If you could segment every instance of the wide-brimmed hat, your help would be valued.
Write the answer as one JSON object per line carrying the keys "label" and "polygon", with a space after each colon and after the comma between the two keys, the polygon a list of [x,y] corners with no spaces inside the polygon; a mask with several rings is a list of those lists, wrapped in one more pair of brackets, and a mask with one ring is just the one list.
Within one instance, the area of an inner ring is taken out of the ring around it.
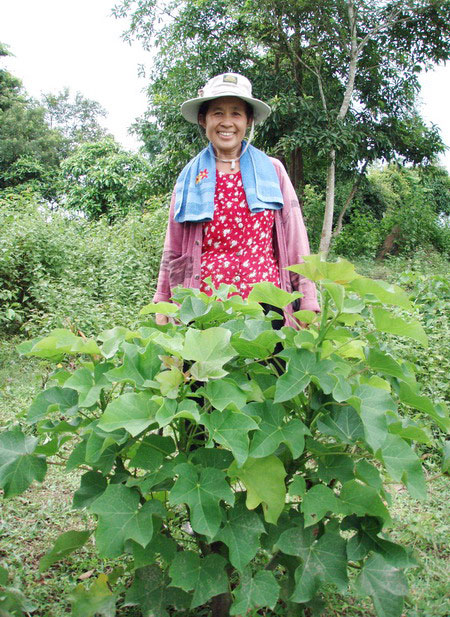
{"label": "wide-brimmed hat", "polygon": [[271,112],[270,106],[252,96],[252,86],[250,81],[245,77],[236,73],[225,73],[214,77],[207,82],[203,89],[199,90],[199,97],[185,101],[181,106],[181,112],[184,118],[191,123],[198,124],[198,114],[200,106],[207,101],[226,96],[232,96],[240,98],[250,104],[253,109],[255,124],[261,123],[268,117]]}

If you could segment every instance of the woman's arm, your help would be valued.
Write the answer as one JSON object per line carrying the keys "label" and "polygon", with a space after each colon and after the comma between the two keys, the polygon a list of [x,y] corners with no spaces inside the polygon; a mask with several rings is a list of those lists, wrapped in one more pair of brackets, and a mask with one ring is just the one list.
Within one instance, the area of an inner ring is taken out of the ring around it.
{"label": "woman's arm", "polygon": [[169,267],[170,261],[181,256],[182,252],[183,232],[182,224],[174,222],[175,190],[172,195],[169,211],[169,216],[165,239],[158,277],[157,288],[152,302],[169,301],[171,296],[171,291],[169,277]]}

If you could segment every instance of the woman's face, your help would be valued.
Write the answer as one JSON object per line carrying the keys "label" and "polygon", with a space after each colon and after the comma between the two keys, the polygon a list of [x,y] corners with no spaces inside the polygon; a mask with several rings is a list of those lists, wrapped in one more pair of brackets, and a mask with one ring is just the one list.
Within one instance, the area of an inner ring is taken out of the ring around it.
{"label": "woman's face", "polygon": [[209,105],[206,115],[199,115],[199,124],[205,128],[207,137],[212,144],[218,157],[230,159],[239,157],[241,150],[241,143],[245,135],[246,130],[252,119],[247,117],[247,110],[245,102],[241,98],[228,96],[212,100]]}

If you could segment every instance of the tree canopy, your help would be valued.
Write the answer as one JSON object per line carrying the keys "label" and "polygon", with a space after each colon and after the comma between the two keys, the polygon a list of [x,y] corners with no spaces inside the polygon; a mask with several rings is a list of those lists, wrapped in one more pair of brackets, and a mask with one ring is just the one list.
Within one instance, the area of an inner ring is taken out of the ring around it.
{"label": "tree canopy", "polygon": [[257,132],[255,144],[284,160],[294,184],[301,189],[307,182],[327,186],[327,208],[323,233],[324,251],[328,250],[333,218],[335,176],[342,178],[354,176],[370,162],[380,158],[391,160],[396,157],[414,164],[429,163],[444,147],[436,127],[427,127],[415,108],[420,72],[450,57],[450,2],[431,0],[335,0],[331,2],[311,0],[245,0],[174,0],[168,3],[157,0],[124,0],[115,9],[116,16],[131,19],[127,37],[140,39],[146,47],[156,47],[158,53],[149,89],[149,110],[147,119],[140,124],[141,134],[153,148],[155,132],[160,136],[161,152],[156,157],[170,164],[172,172],[164,178],[168,188],[182,163],[199,147],[198,136],[181,118],[178,109],[183,99],[191,97],[212,75],[227,71],[243,72],[252,80],[256,95],[272,104],[273,113]]}

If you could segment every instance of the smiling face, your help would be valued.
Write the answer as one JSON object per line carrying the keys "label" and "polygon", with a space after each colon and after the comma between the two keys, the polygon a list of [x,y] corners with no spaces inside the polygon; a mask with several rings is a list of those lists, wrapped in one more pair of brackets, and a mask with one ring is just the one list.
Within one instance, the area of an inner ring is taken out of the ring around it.
{"label": "smiling face", "polygon": [[207,138],[211,141],[217,156],[220,158],[229,159],[237,158],[240,154],[241,150],[241,143],[245,135],[246,130],[251,122],[251,117],[247,117],[247,107],[245,102],[241,99],[237,97],[223,97],[210,101],[206,115],[199,115],[199,124],[205,128]]}

